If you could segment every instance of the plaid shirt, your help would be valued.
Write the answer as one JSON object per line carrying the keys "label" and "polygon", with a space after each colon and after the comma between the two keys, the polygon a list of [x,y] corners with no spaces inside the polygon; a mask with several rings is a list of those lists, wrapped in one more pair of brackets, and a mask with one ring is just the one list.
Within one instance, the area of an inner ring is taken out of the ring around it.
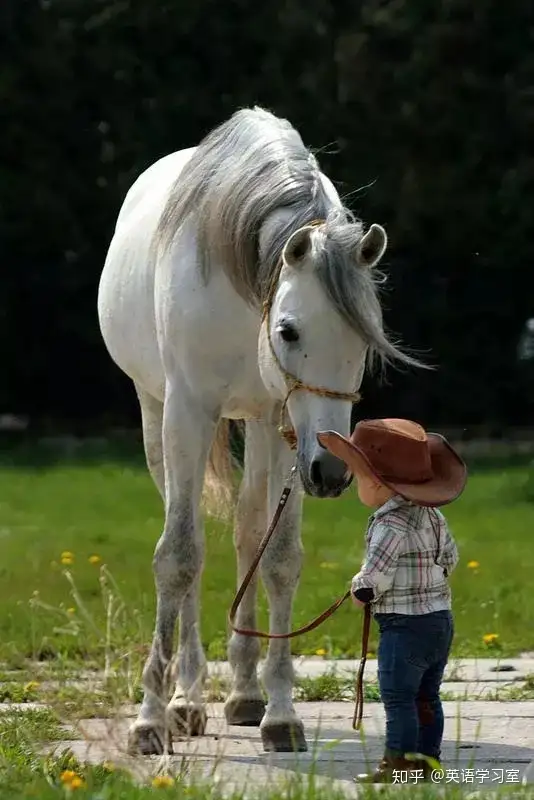
{"label": "plaid shirt", "polygon": [[352,592],[362,589],[373,589],[373,613],[425,614],[451,608],[451,593],[447,579],[458,562],[458,551],[444,516],[436,509],[427,509],[410,503],[398,495],[389,500],[370,517],[366,537],[367,553],[360,572],[352,579]]}

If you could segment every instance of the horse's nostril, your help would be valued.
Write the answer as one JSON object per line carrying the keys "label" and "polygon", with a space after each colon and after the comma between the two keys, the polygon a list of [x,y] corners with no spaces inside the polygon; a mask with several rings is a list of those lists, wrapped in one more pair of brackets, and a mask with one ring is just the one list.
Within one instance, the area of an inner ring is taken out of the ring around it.
{"label": "horse's nostril", "polygon": [[322,482],[322,476],[321,463],[318,459],[311,462],[310,474],[311,482],[316,486],[320,486]]}

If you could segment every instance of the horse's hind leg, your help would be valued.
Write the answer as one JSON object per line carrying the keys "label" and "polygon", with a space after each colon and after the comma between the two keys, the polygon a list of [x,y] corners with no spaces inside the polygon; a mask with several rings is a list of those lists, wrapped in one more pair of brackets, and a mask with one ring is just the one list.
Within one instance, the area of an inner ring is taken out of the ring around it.
{"label": "horse's hind leg", "polygon": [[165,478],[163,460],[162,428],[163,424],[163,403],[147,393],[136,384],[136,388],[141,410],[143,439],[146,461],[151,476],[163,500],[165,496]]}
{"label": "horse's hind leg", "polygon": [[[237,556],[238,580],[239,585],[249,569],[266,526],[268,450],[268,440],[265,433],[265,425],[254,421],[248,421],[246,427],[246,436],[244,473],[237,505],[234,538]],[[259,725],[264,714],[265,704],[257,677],[257,666],[260,654],[260,641],[256,638],[247,637],[233,633],[228,648],[229,660],[233,670],[233,689],[225,704],[225,715],[228,723],[234,725]],[[255,575],[244,595],[236,616],[236,626],[243,628],[256,628],[256,610],[257,580]]]}
{"label": "horse's hind leg", "polygon": [[[204,732],[206,717],[201,695],[205,669],[205,659],[199,635],[198,585],[203,565],[204,543],[199,505],[207,456],[215,425],[213,418],[203,411],[198,400],[190,396],[187,388],[175,382],[167,387],[163,416],[163,450],[165,474],[165,525],[154,554],[153,564],[157,595],[156,623],[151,650],[143,672],[144,695],[139,716],[129,730],[129,753],[160,754],[164,752],[165,742],[174,735],[199,734]],[[174,629],[179,613],[181,617],[179,664],[180,685],[167,707],[172,659]]]}

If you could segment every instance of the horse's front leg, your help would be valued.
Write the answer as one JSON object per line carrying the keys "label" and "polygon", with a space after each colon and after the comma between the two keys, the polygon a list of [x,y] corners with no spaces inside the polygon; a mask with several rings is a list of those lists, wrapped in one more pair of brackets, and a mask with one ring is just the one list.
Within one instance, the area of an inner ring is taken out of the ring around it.
{"label": "horse's front leg", "polygon": [[[200,499],[207,456],[214,429],[214,421],[189,394],[186,387],[174,382],[166,391],[163,416],[163,452],[165,475],[165,523],[163,532],[157,544],[153,561],[157,598],[156,621],[151,650],[143,672],[144,695],[139,716],[130,729],[128,750],[132,753],[159,754],[164,753],[165,741],[175,734],[203,734],[207,717],[202,702],[202,691],[205,674],[205,656],[200,642],[198,590],[203,563],[204,549],[203,529],[199,512]],[[179,613],[181,617],[179,661],[179,684],[167,708],[171,675],[174,629]]]}
{"label": "horse's front leg", "polygon": [[[236,511],[234,538],[237,557],[237,568],[238,586],[242,582],[256,554],[259,543],[266,529],[267,519],[267,478],[269,462],[269,441],[265,423],[251,420],[246,423],[244,470]],[[225,704],[225,715],[228,724],[258,726],[264,716],[265,704],[257,676],[257,667],[261,648],[259,639],[233,633],[228,646],[229,659],[233,672],[233,684],[232,691]],[[256,629],[257,579],[255,574],[243,598],[236,615],[236,628]]]}
{"label": "horse's front leg", "polygon": [[[270,621],[270,633],[285,633],[291,630],[293,600],[299,581],[303,552],[301,540],[301,525],[303,496],[299,480],[295,477],[295,483],[272,538],[262,557],[261,572],[269,601]],[[262,677],[268,697],[266,712],[260,726],[261,737],[265,750],[281,752],[307,750],[303,725],[295,712],[292,696],[294,681],[294,672],[291,654],[290,639],[271,639],[269,643],[268,651]],[[270,429],[270,454],[268,496],[268,517],[270,522],[277,507],[284,486],[296,456],[280,437],[275,426]]]}

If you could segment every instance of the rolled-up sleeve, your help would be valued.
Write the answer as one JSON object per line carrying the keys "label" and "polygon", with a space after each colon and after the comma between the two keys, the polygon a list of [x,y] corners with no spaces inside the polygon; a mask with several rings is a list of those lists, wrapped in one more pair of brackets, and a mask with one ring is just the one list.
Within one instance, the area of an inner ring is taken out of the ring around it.
{"label": "rolled-up sleeve", "polygon": [[373,528],[368,545],[366,558],[359,573],[353,577],[351,589],[353,593],[361,589],[372,589],[375,600],[392,586],[398,562],[402,532],[389,525],[377,522]]}

